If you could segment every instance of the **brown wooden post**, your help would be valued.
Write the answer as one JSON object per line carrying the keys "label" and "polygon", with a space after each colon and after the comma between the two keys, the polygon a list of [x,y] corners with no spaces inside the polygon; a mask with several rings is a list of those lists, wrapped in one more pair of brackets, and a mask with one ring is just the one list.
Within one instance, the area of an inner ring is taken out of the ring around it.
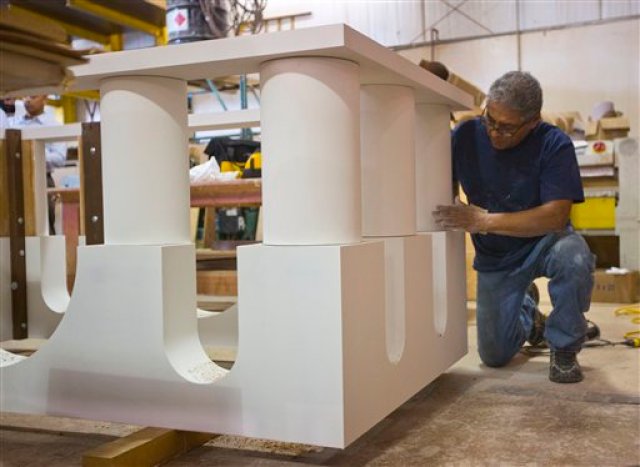
{"label": "brown wooden post", "polygon": [[82,123],[82,157],[81,162],[83,186],[83,195],[81,198],[84,203],[84,230],[87,245],[104,244],[104,229],[103,206],[102,183],[101,147],[100,128],[100,122]]}
{"label": "brown wooden post", "polygon": [[7,178],[9,209],[9,226],[11,274],[12,324],[13,339],[23,339],[28,337],[27,306],[26,254],[25,239],[25,219],[22,160],[24,156],[22,152],[21,130],[9,129],[5,131],[5,149],[4,154]]}
{"label": "brown wooden post", "polygon": [[203,225],[204,225],[203,232],[203,244],[204,248],[213,248],[217,237],[216,220],[217,211],[216,207],[205,207],[205,213]]}

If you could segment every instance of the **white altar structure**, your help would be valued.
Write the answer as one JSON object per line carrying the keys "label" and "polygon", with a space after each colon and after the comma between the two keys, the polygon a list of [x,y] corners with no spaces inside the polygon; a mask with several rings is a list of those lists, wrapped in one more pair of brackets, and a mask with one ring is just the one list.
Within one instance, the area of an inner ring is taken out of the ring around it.
{"label": "white altar structure", "polygon": [[[467,352],[464,243],[462,232],[439,232],[430,215],[436,205],[452,202],[449,123],[450,110],[470,107],[473,98],[346,26],[336,25],[291,31],[97,55],[87,64],[73,67],[77,89],[100,89],[105,245],[80,246],[74,294],[63,299],[67,311],[44,346],[31,357],[5,362],[0,369],[2,411],[59,415],[215,433],[232,434],[344,448],[461,358]],[[187,158],[187,80],[253,72],[260,72],[264,244],[238,248],[238,357],[231,371],[220,368],[207,357],[199,337],[196,312],[195,249],[189,234],[189,188]],[[48,238],[41,228],[36,247],[27,248],[27,256],[41,255]]]}

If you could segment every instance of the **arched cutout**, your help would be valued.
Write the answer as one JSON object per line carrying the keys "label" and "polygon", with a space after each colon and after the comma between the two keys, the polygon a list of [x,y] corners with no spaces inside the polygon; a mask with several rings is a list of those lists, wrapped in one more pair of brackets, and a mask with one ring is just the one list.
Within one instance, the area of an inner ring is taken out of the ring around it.
{"label": "arched cutout", "polygon": [[405,280],[404,241],[403,237],[385,239],[385,330],[387,355],[391,363],[399,363],[404,350],[406,333],[405,324],[406,301],[405,292]]}
{"label": "arched cutout", "polygon": [[447,248],[447,239],[446,232],[434,232],[432,235],[432,256],[433,300],[432,304],[433,308],[434,327],[439,336],[443,336],[446,332],[448,303],[447,299],[448,279]]}

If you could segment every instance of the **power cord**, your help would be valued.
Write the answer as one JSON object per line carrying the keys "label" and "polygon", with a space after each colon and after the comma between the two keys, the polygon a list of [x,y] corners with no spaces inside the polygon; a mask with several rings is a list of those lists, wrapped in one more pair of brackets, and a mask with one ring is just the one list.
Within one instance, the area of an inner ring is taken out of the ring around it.
{"label": "power cord", "polygon": [[[623,335],[624,340],[624,344],[636,348],[640,348],[640,329],[627,332]],[[640,315],[640,303],[635,304],[619,308],[614,311],[615,316],[629,316]],[[632,317],[631,322],[634,324],[640,325],[640,316]]]}
{"label": "power cord", "polygon": [[[583,343],[582,348],[589,348],[608,347],[624,345],[627,346],[632,346],[626,340],[622,341],[611,341],[606,339],[599,338]],[[526,355],[531,357],[538,356],[550,355],[550,351],[548,347],[526,345],[521,348],[520,352]]]}
{"label": "power cord", "polygon": [[[611,341],[600,337],[598,332],[597,337],[582,344],[582,348],[591,348],[615,346],[622,345],[634,348],[640,348],[640,329],[631,331],[624,333],[622,341]],[[538,356],[549,355],[550,351],[546,345],[533,346],[527,345],[521,348],[520,352],[529,356]],[[629,316],[640,315],[640,303],[622,307],[614,310],[615,316]],[[636,316],[631,319],[631,323],[640,325],[640,316]],[[588,320],[586,321],[589,323],[596,324]]]}

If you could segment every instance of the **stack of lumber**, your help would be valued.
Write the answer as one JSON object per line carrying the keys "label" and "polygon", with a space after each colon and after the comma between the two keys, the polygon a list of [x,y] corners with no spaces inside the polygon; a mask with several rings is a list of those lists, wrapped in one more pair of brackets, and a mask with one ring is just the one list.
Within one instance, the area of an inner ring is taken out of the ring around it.
{"label": "stack of lumber", "polygon": [[3,4],[0,9],[0,95],[6,94],[24,89],[54,87],[67,84],[73,78],[66,67],[86,62],[82,56],[82,52],[71,49],[67,44],[67,35],[65,31],[52,22],[44,22],[38,17],[23,11],[12,9],[10,4]]}

